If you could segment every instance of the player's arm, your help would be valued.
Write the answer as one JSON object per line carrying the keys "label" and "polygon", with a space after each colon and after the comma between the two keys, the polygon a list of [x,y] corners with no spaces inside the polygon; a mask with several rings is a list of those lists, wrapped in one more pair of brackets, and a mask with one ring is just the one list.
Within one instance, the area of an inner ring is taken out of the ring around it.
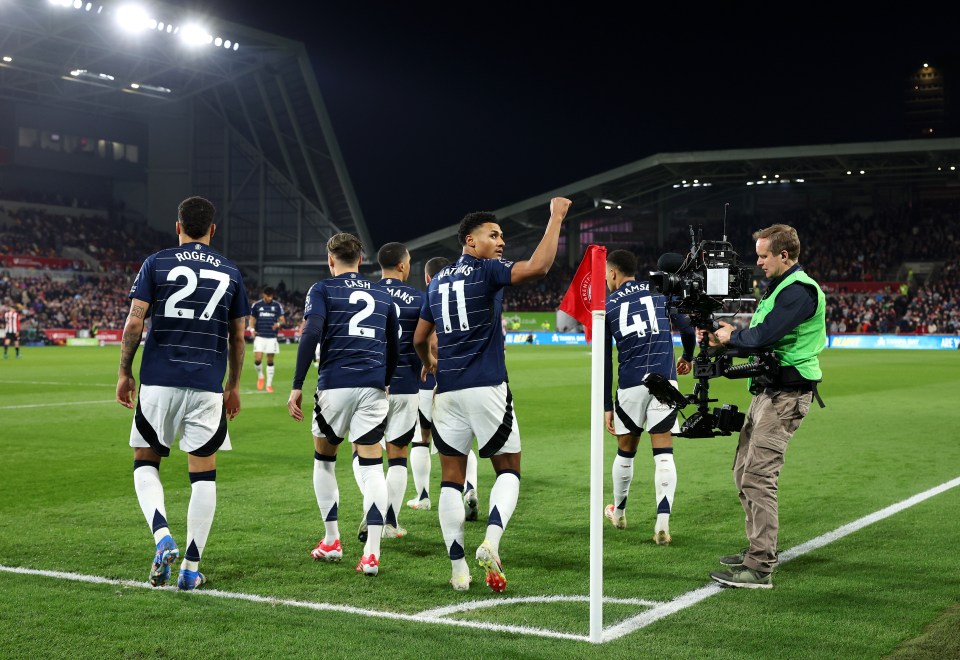
{"label": "player's arm", "polygon": [[124,328],[121,341],[121,354],[116,392],[116,401],[124,406],[131,409],[135,407],[134,401],[136,394],[136,381],[132,371],[133,360],[139,348],[144,326],[144,321],[150,306],[148,302],[138,299],[133,299]]}
{"label": "player's arm", "polygon": [[228,325],[228,372],[223,394],[225,410],[228,419],[232,421],[240,413],[240,402],[239,387],[246,346],[244,338],[245,317],[239,317],[230,321]]}
{"label": "player's arm", "polygon": [[394,305],[391,302],[388,306],[386,325],[386,368],[385,387],[388,387],[394,375],[398,360],[399,354],[399,336],[400,328]]}
{"label": "player's arm", "polygon": [[678,361],[676,366],[678,375],[685,375],[690,373],[692,366],[692,361],[696,345],[696,333],[694,328],[689,321],[689,317],[685,314],[671,314],[670,318],[673,328],[680,332],[682,347],[682,354]]}
{"label": "player's arm", "polygon": [[255,325],[256,327],[256,320],[253,314],[247,317],[247,329],[255,334],[256,332]]}
{"label": "player's arm", "polygon": [[322,337],[324,322],[324,317],[317,315],[312,315],[304,319],[297,354],[297,358],[292,389],[287,403],[290,416],[298,422],[305,418],[301,409],[303,383],[315,356],[316,348]]}
{"label": "player's arm", "polygon": [[436,373],[437,365],[437,359],[435,355],[435,351],[431,347],[431,336],[436,342],[435,329],[435,323],[421,317],[415,330],[413,340],[414,347],[423,365],[421,376],[421,380],[426,380],[427,373]]}
{"label": "player's arm", "polygon": [[612,393],[613,369],[612,360],[613,362],[612,349],[613,339],[608,320],[604,325],[604,337],[603,335],[604,346],[604,424],[609,433],[616,436],[613,420],[613,402]]}
{"label": "player's arm", "polygon": [[518,284],[543,278],[547,275],[555,259],[562,223],[572,203],[569,199],[558,197],[552,199],[550,203],[550,218],[543,238],[528,260],[515,263],[511,273],[511,284]]}

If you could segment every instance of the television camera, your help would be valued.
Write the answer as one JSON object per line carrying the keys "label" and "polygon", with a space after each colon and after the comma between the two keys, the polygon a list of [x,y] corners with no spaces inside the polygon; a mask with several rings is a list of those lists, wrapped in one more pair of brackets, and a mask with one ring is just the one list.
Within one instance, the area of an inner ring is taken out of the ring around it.
{"label": "television camera", "polygon": [[[715,315],[723,306],[724,300],[753,300],[753,266],[744,266],[725,234],[722,241],[702,240],[702,228],[695,237],[692,225],[690,229],[691,247],[686,256],[670,253],[662,255],[658,262],[658,270],[650,275],[651,287],[668,298],[669,313],[687,314],[694,327],[712,332],[719,328]],[[719,401],[709,397],[709,380],[715,378],[754,378],[753,388],[774,384],[779,366],[772,351],[763,351],[753,355],[750,362],[734,365],[732,357],[748,357],[729,350],[720,353],[710,349],[708,337],[704,334],[698,355],[693,360],[692,376],[698,381],[692,394],[684,395],[662,376],[650,374],[643,380],[651,392],[660,402],[679,410],[689,404],[696,404],[697,410],[683,421],[679,437],[706,438],[740,432],[746,417],[735,405],[724,404],[710,412],[708,404]]]}

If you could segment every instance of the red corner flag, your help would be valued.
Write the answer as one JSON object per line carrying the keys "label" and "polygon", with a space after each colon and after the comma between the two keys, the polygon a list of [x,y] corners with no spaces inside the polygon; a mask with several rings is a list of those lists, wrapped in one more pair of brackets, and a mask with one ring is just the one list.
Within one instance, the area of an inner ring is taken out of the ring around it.
{"label": "red corner flag", "polygon": [[587,249],[584,257],[560,305],[559,309],[565,312],[574,318],[584,326],[587,343],[591,341],[592,327],[592,310],[603,310],[605,306],[605,299],[606,247],[590,244]]}

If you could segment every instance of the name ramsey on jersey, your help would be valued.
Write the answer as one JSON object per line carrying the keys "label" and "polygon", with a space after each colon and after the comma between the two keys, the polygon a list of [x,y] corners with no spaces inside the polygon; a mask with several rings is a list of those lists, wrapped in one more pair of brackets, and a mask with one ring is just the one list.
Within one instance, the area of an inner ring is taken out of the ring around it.
{"label": "name ramsey on jersey", "polygon": [[605,349],[607,353],[606,370],[611,368],[612,355],[611,338],[616,340],[619,364],[618,388],[623,389],[640,385],[646,373],[657,373],[669,379],[677,379],[670,321],[666,311],[666,298],[662,295],[651,291],[648,282],[630,281],[608,295],[606,302],[606,338]]}

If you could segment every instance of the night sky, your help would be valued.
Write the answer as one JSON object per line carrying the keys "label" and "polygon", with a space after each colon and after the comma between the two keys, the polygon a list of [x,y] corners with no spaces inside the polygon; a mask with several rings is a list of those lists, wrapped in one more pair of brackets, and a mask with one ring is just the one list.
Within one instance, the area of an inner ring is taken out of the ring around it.
{"label": "night sky", "polygon": [[498,208],[656,153],[905,139],[903,108],[908,76],[925,62],[947,70],[947,92],[959,41],[945,17],[909,18],[906,5],[883,19],[804,12],[800,5],[753,10],[718,7],[700,13],[690,4],[670,15],[663,10],[631,14],[618,3],[578,3],[586,9],[558,10],[555,3],[454,3],[439,7],[418,3],[341,2],[313,4],[306,15],[302,3],[273,1],[248,10],[233,2],[209,0],[198,5],[226,19],[306,42],[363,213],[376,243],[408,239],[457,222],[465,212]]}

